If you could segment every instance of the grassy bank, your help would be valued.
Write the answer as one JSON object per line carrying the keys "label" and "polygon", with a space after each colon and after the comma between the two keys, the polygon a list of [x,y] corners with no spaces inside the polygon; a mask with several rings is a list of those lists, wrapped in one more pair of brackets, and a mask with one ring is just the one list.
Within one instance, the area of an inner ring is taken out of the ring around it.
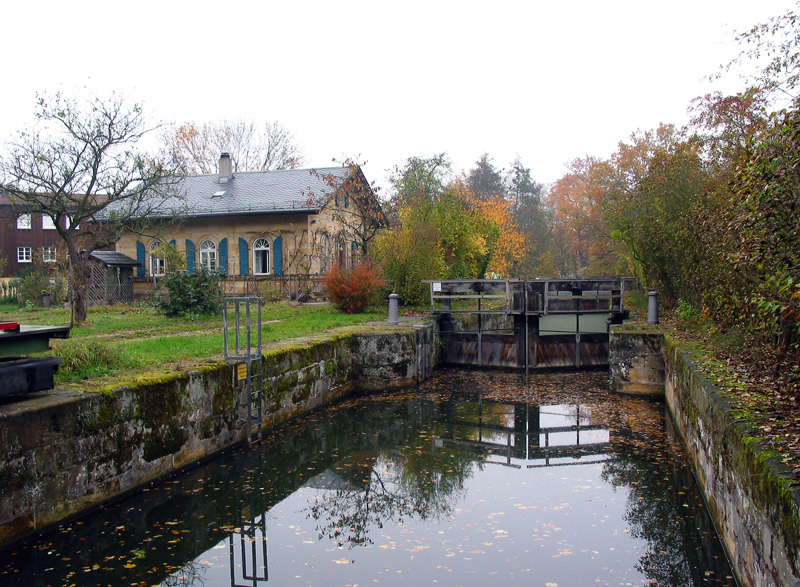
{"label": "grassy bank", "polygon": [[[63,364],[55,378],[59,389],[95,389],[153,374],[187,370],[223,359],[223,322],[221,316],[211,316],[193,320],[163,317],[149,307],[110,306],[90,308],[87,323],[72,329],[70,339],[51,341],[52,350],[46,354],[61,357]],[[385,319],[385,311],[353,315],[342,314],[329,305],[297,306],[281,302],[264,305],[262,317],[262,340],[265,346],[276,341],[297,337],[337,327]],[[29,325],[70,325],[70,311],[62,309],[45,309],[27,310],[0,304],[0,321],[7,320]]]}

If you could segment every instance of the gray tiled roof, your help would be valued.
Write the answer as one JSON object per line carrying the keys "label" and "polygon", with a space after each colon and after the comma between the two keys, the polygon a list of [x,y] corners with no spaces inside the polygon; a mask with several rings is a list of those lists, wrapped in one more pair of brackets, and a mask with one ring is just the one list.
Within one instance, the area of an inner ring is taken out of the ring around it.
{"label": "gray tiled roof", "polygon": [[90,256],[112,267],[121,266],[141,266],[140,262],[119,252],[103,250],[92,251]]}
{"label": "gray tiled roof", "polygon": [[163,203],[163,210],[185,210],[182,214],[190,217],[252,212],[318,212],[333,188],[321,178],[330,175],[344,180],[350,171],[345,167],[330,167],[326,168],[236,172],[226,181],[221,181],[218,174],[187,176],[176,185],[178,196]]}

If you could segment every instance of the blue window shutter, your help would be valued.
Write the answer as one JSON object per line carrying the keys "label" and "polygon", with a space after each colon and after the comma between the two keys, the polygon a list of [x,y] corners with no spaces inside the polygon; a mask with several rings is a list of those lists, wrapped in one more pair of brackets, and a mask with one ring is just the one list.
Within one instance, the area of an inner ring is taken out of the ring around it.
{"label": "blue window shutter", "polygon": [[219,263],[218,261],[219,272],[222,274],[227,274],[228,270],[228,242],[227,238],[220,240],[219,247]]}
{"label": "blue window shutter", "polygon": [[283,270],[282,238],[283,237],[279,236],[274,239],[273,246],[273,262],[274,274],[278,275],[282,274]]}
{"label": "blue window shutter", "polygon": [[244,276],[249,275],[249,264],[248,260],[249,254],[249,247],[247,242],[244,238],[239,238],[239,274]]}
{"label": "blue window shutter", "polygon": [[186,247],[186,268],[188,273],[195,273],[195,245],[192,240],[186,239],[185,243]]}
{"label": "blue window shutter", "polygon": [[144,244],[140,241],[136,241],[136,251],[137,261],[142,265],[139,267],[137,267],[137,277],[144,277],[145,275],[146,256]]}
{"label": "blue window shutter", "polygon": [[173,239],[169,241],[169,244],[172,246],[176,246],[176,241],[177,240]]}

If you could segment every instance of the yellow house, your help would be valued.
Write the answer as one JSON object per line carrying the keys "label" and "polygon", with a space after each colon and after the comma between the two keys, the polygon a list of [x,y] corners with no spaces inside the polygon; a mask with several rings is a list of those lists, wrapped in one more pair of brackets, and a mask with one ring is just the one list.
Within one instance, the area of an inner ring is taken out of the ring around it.
{"label": "yellow house", "polygon": [[[167,270],[166,261],[154,253],[162,243],[174,244],[181,255],[185,255],[187,272],[195,272],[201,267],[227,275],[228,292],[255,294],[270,292],[302,298],[318,292],[320,277],[334,264],[348,265],[356,259],[362,249],[363,236],[358,227],[366,220],[374,225],[375,219],[363,219],[355,194],[367,194],[380,207],[360,168],[354,165],[328,168],[233,172],[229,154],[222,153],[218,174],[187,176],[178,182],[175,197],[164,203],[163,210],[180,210],[163,215],[157,236],[145,237],[128,230],[116,244],[116,250],[141,262],[134,280],[137,294],[150,292]],[[385,222],[381,211],[377,223]]]}

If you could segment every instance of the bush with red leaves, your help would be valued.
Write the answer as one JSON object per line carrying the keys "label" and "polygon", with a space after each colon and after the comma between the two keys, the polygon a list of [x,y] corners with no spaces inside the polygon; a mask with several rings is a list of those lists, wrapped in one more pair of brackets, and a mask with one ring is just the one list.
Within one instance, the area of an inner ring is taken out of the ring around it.
{"label": "bush with red leaves", "polygon": [[368,263],[362,263],[350,268],[341,268],[337,266],[328,272],[323,281],[329,299],[336,308],[345,313],[351,314],[363,312],[375,299],[377,293],[385,284],[379,270],[375,265]]}

